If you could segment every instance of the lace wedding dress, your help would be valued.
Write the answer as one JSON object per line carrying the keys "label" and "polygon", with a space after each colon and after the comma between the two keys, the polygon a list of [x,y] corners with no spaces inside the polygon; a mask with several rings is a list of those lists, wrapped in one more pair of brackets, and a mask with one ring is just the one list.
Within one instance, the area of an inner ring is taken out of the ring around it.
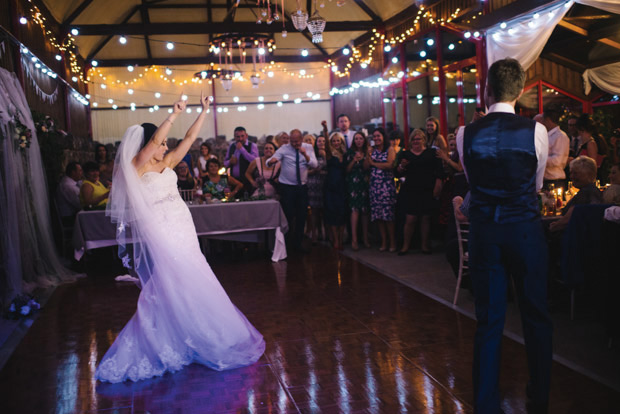
{"label": "lace wedding dress", "polygon": [[146,203],[158,219],[153,232],[156,236],[156,248],[143,244],[142,248],[148,250],[145,263],[136,265],[139,275],[144,268],[150,275],[143,288],[138,300],[137,311],[121,332],[97,368],[96,378],[102,381],[117,383],[128,379],[135,381],[161,375],[167,371],[174,372],[193,362],[198,362],[216,370],[223,370],[249,365],[257,361],[264,352],[265,344],[262,336],[231,302],[200,250],[194,224],[189,210],[180,197],[177,188],[177,177],[172,169],[167,168],[161,173],[147,172],[140,179],[140,193],[144,195]]}

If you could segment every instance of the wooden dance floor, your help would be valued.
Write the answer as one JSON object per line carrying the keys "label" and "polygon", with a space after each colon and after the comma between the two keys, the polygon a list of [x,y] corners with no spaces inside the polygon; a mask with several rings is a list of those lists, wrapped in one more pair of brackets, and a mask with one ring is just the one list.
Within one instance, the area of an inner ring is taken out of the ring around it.
{"label": "wooden dance floor", "polygon": [[[315,247],[310,255],[290,257],[286,262],[271,263],[265,255],[244,254],[237,260],[231,256],[217,259],[212,267],[232,300],[266,338],[266,354],[253,366],[220,373],[194,364],[177,373],[137,383],[99,384],[93,378],[96,366],[118,333],[134,312],[139,291],[133,284],[113,282],[113,278],[121,271],[117,264],[110,264],[112,253],[108,250],[97,252],[90,259],[88,278],[58,288],[0,373],[0,413],[223,413],[472,413],[471,362],[475,322],[379,273],[323,247]],[[550,413],[618,413],[620,394],[559,364],[554,364]],[[527,371],[524,346],[505,338],[503,346],[502,383],[503,407],[506,413],[525,413]]]}

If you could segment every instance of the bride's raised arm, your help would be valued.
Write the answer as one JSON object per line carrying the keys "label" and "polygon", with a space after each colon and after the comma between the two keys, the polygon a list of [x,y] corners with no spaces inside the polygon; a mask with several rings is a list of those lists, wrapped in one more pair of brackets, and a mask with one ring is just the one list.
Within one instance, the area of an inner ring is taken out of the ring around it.
{"label": "bride's raised arm", "polygon": [[151,160],[168,135],[168,133],[179,113],[185,110],[186,102],[182,100],[176,101],[173,106],[173,113],[168,116],[162,123],[155,132],[148,143],[142,147],[140,151],[133,160],[134,167],[139,170],[148,162]]}
{"label": "bride's raised arm", "polygon": [[164,157],[164,161],[170,168],[174,168],[183,158],[187,153],[197,137],[198,133],[199,133],[207,113],[209,106],[209,99],[201,90],[201,96],[200,101],[202,108],[202,110],[193,124],[188,130],[183,140],[172,150]]}

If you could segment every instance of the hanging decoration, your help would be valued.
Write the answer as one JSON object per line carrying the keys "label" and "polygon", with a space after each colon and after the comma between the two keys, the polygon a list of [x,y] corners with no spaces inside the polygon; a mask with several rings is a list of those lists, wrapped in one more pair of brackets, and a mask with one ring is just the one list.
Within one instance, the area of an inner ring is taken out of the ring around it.
{"label": "hanging decoration", "polygon": [[284,4],[284,0],[281,0],[282,22],[282,30],[281,34],[283,38],[286,38],[288,33],[286,29],[285,28],[285,21]]}
{"label": "hanging decoration", "polygon": [[308,12],[302,11],[301,6],[301,0],[297,0],[298,10],[291,15],[291,19],[295,28],[300,32],[306,29],[308,20]]}
{"label": "hanging decoration", "polygon": [[25,125],[20,121],[20,117],[21,113],[18,109],[15,114],[12,121],[13,127],[13,137],[15,141],[16,148],[18,148],[24,152],[30,147],[32,139],[32,131]]}
{"label": "hanging decoration", "polygon": [[209,52],[219,55],[219,63],[227,69],[226,73],[222,72],[219,77],[226,92],[232,88],[232,80],[236,77],[240,77],[241,72],[233,70],[232,66],[234,59],[235,48],[239,54],[239,63],[245,64],[248,51],[249,50],[252,56],[253,68],[254,75],[257,75],[256,66],[257,61],[264,65],[267,52],[271,53],[276,47],[274,40],[269,35],[257,34],[247,36],[233,33],[220,36],[214,39],[210,45]]}
{"label": "hanging decoration", "polygon": [[318,12],[318,8],[316,6],[316,0],[315,1],[315,11],[312,16],[307,22],[308,29],[312,35],[312,43],[322,43],[323,39],[322,35],[326,25],[326,21],[322,18]]}
{"label": "hanging decoration", "polygon": [[[56,81],[56,86],[54,91],[50,94],[43,91],[37,82],[30,66],[33,58],[36,59],[33,55],[31,59],[27,59],[26,52],[22,47],[22,66],[27,77],[35,92],[43,102],[53,103],[57,101],[58,95],[58,84]],[[46,74],[50,77],[55,78],[58,76],[54,72],[48,69],[41,64],[38,60],[34,65],[39,65],[40,70],[45,74]]]}

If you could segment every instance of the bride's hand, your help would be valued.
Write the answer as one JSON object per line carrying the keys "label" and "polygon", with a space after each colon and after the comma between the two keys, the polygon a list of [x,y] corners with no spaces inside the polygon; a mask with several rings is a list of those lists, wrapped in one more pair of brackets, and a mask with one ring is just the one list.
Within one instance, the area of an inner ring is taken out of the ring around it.
{"label": "bride's hand", "polygon": [[186,106],[186,101],[185,101],[181,99],[174,103],[173,108],[173,113],[177,114],[185,110]]}
{"label": "bride's hand", "polygon": [[206,112],[208,109],[210,105],[210,101],[209,97],[204,95],[204,91],[201,91],[201,96],[200,101],[202,108],[202,112]]}

